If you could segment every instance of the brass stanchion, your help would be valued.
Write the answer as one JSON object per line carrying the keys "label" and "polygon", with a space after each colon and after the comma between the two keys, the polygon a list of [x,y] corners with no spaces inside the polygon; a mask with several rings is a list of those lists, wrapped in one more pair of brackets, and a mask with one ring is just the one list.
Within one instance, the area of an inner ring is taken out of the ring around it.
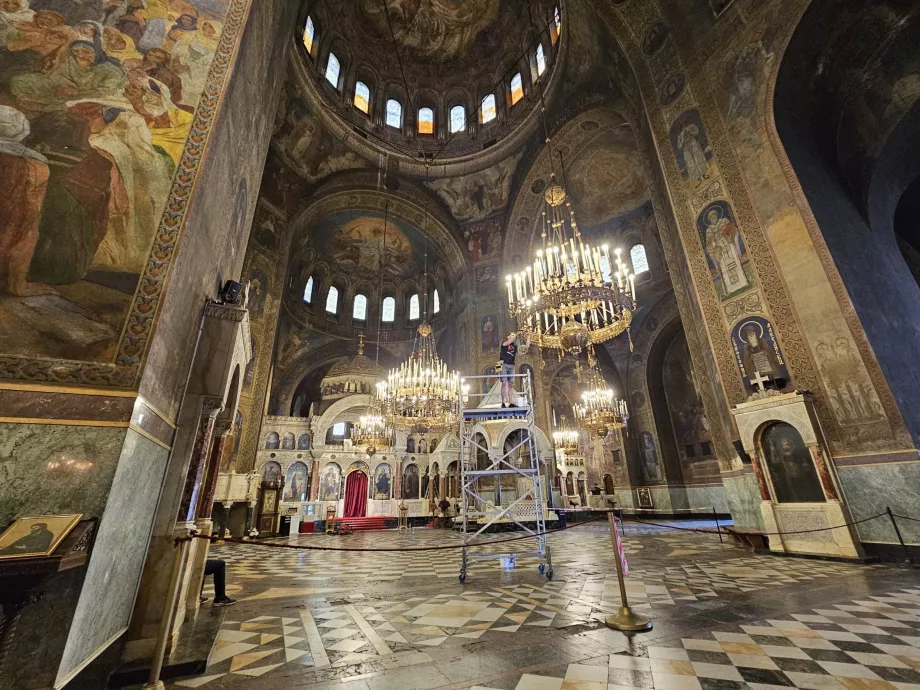
{"label": "brass stanchion", "polygon": [[628,604],[621,557],[621,544],[619,534],[616,527],[615,514],[611,511],[608,516],[614,551],[614,557],[621,599],[621,606],[617,613],[606,617],[605,624],[610,628],[622,631],[631,632],[647,631],[652,629],[651,620],[647,617],[632,611]]}

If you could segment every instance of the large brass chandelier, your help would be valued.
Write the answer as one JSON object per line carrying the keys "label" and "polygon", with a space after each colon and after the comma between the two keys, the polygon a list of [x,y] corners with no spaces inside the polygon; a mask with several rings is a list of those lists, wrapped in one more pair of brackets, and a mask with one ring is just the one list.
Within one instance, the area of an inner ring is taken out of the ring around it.
{"label": "large brass chandelier", "polygon": [[520,330],[530,333],[538,347],[557,350],[560,360],[567,352],[577,355],[586,349],[591,356],[594,345],[610,340],[628,330],[636,307],[634,277],[621,259],[621,250],[615,250],[613,264],[608,246],[592,247],[583,239],[563,186],[556,182],[554,177],[544,196],[545,205],[542,214],[542,248],[537,251],[533,265],[518,273],[506,277],[510,313],[517,321]]}
{"label": "large brass chandelier", "polygon": [[394,428],[387,422],[379,402],[375,402],[353,427],[351,438],[355,446],[363,450],[370,456],[381,450],[388,450],[394,446]]}
{"label": "large brass chandelier", "polygon": [[388,422],[398,428],[408,429],[416,433],[424,433],[435,429],[443,430],[457,423],[459,416],[459,398],[462,382],[459,372],[449,370],[447,364],[441,360],[437,354],[432,328],[426,321],[419,325],[412,353],[399,367],[391,370],[386,380],[378,382],[376,393]]}
{"label": "large brass chandelier", "polygon": [[566,416],[562,416],[559,426],[553,433],[553,442],[556,449],[561,450],[568,454],[575,454],[579,452],[580,444],[580,436],[578,428],[569,426]]}
{"label": "large brass chandelier", "polygon": [[614,392],[605,382],[596,364],[591,366],[587,375],[586,388],[582,395],[582,401],[573,405],[573,411],[576,423],[583,429],[604,438],[612,431],[618,429],[626,427],[629,415],[626,401],[616,397]]}

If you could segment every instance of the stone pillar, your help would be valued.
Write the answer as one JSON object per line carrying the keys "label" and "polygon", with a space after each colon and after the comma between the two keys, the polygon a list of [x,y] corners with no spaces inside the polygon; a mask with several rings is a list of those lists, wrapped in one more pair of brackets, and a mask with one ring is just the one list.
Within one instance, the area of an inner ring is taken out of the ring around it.
{"label": "stone pillar", "polygon": [[764,472],[758,454],[754,451],[749,453],[751,458],[753,470],[757,479],[758,485],[762,500],[767,501],[772,501]]}
{"label": "stone pillar", "polygon": [[225,520],[221,527],[219,534],[221,537],[225,536],[229,530],[229,520],[232,507],[234,503],[230,501],[222,502],[225,513]]}
{"label": "stone pillar", "polygon": [[320,474],[319,470],[320,464],[318,460],[313,460],[311,472],[311,483],[309,499],[311,501],[316,501],[318,497]]}
{"label": "stone pillar", "polygon": [[402,461],[396,460],[395,464],[394,491],[396,500],[401,501],[403,497],[402,494]]}
{"label": "stone pillar", "polygon": [[830,473],[830,468],[829,468],[824,454],[819,444],[816,443],[808,445],[814,463],[823,488],[826,495],[829,500],[839,500],[839,496]]}
{"label": "stone pillar", "polygon": [[220,471],[220,465],[222,460],[231,448],[234,440],[232,424],[228,421],[216,422],[213,434],[214,438],[214,446],[206,472],[200,499],[197,506],[196,515],[197,519],[208,519],[212,516],[214,497],[218,478]]}
{"label": "stone pillar", "polygon": [[190,521],[194,519],[199,495],[202,489],[201,484],[209,456],[216,417],[223,409],[223,400],[216,397],[204,396],[201,402],[201,410],[188,472],[181,502],[177,517],[177,521]]}

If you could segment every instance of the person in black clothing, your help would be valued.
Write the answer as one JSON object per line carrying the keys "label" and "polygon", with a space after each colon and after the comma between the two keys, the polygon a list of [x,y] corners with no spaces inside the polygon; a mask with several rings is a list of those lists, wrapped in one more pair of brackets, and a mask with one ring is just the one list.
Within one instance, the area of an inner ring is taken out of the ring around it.
{"label": "person in black clothing", "polygon": [[[226,595],[226,565],[225,561],[218,559],[207,559],[204,574],[205,579],[209,575],[214,575],[214,579],[215,597],[212,606],[216,607],[231,606],[237,602]],[[208,599],[200,594],[200,603],[205,604]],[[202,581],[202,590],[205,583]]]}
{"label": "person in black clothing", "polygon": [[[506,339],[502,344],[500,352],[501,366],[500,378],[501,382],[501,398],[502,408],[514,407],[514,380],[516,355],[518,350],[517,333],[511,331]],[[528,332],[525,343],[521,348],[521,352],[526,352],[530,345],[531,339]]]}

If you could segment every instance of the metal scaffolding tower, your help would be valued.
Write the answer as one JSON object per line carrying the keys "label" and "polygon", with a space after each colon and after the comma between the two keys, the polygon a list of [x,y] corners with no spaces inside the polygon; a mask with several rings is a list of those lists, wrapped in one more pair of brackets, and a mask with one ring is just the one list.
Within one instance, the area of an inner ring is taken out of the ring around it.
{"label": "metal scaffolding tower", "polygon": [[[475,559],[498,558],[506,557],[512,559],[517,555],[538,555],[540,559],[539,571],[551,580],[553,576],[550,548],[546,535],[546,511],[540,462],[535,442],[536,428],[532,382],[528,373],[513,375],[516,407],[501,408],[498,381],[485,392],[473,392],[475,385],[487,385],[495,376],[465,377],[465,390],[460,393],[461,424],[460,441],[463,550],[459,582],[465,582],[469,562]],[[469,552],[493,524],[510,521],[537,539],[536,550],[515,554],[473,554]],[[492,453],[476,439],[476,425],[501,425],[519,420],[524,423],[520,439],[513,447]],[[522,478],[523,491],[508,506],[498,505],[492,510],[486,511],[488,502],[483,496],[484,489],[481,483],[491,478],[500,497],[502,477]],[[478,458],[480,452],[489,454],[486,467],[479,467]]]}

